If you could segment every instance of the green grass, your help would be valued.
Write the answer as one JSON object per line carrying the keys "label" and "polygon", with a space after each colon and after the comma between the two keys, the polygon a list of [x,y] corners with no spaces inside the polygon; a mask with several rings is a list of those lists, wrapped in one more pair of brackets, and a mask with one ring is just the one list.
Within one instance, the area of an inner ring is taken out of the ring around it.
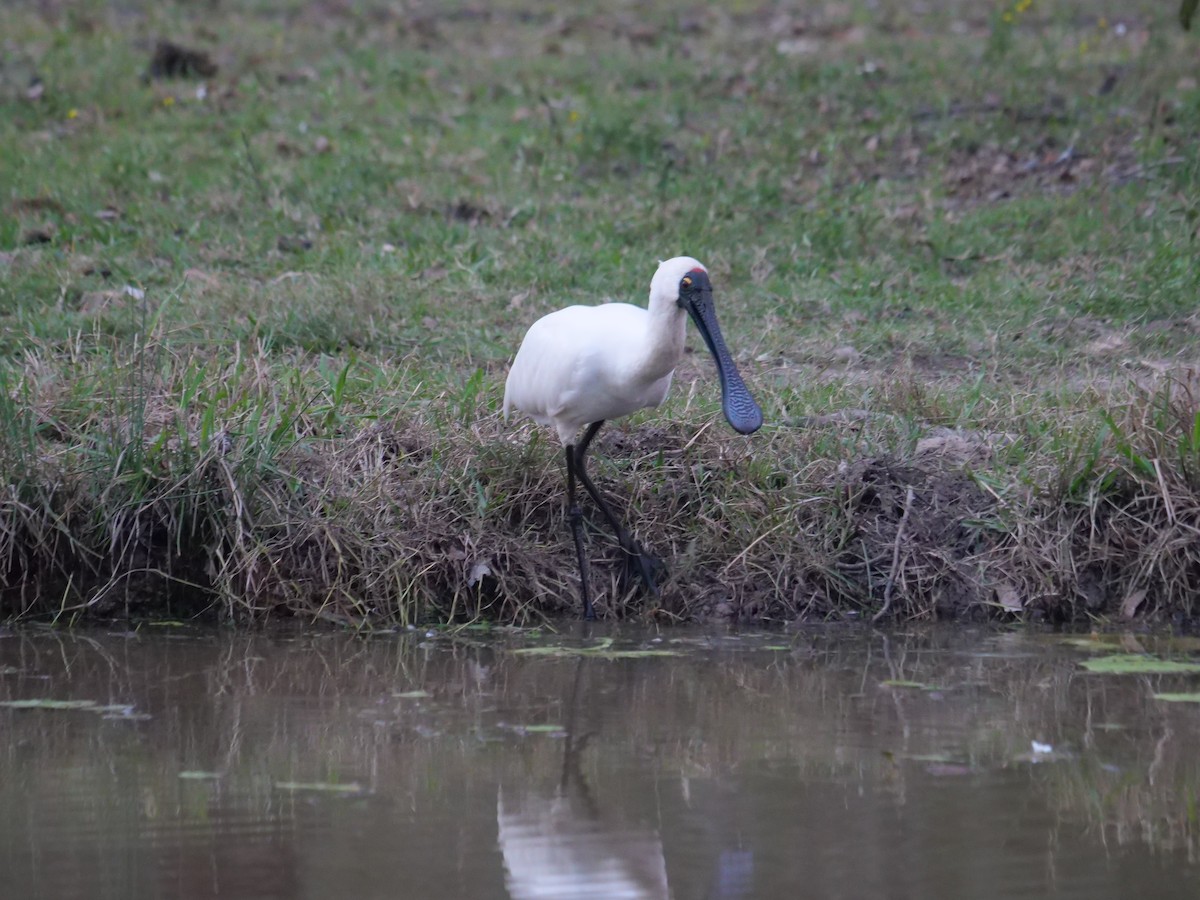
{"label": "green grass", "polygon": [[[786,6],[735,5],[723,12],[662,1],[622,13],[534,4],[452,5],[411,15],[386,4],[325,5],[262,0],[241,4],[15,4],[6,15],[0,102],[0,455],[7,492],[0,536],[9,587],[0,600],[8,615],[263,614],[286,609],[354,623],[475,617],[522,618],[574,607],[574,560],[563,528],[560,455],[551,436],[498,418],[505,368],[530,321],[562,304],[643,299],[657,259],[687,252],[710,265],[727,336],[769,422],[749,441],[723,429],[710,367],[689,357],[664,408],[613,427],[596,461],[601,480],[674,573],[654,611],[685,617],[718,613],[773,620],[888,610],[905,616],[993,610],[1015,594],[1027,612],[1065,619],[1118,614],[1131,592],[1147,591],[1138,615],[1192,615],[1190,529],[1200,518],[1200,419],[1195,392],[1200,93],[1194,72],[1195,37],[1180,31],[1170,6],[856,6],[800,14]],[[206,80],[143,78],[160,37],[209,52],[220,72]],[[610,611],[644,608],[615,585],[597,538],[595,574]],[[964,444],[929,449],[950,428]],[[916,495],[902,527],[907,486]]]}

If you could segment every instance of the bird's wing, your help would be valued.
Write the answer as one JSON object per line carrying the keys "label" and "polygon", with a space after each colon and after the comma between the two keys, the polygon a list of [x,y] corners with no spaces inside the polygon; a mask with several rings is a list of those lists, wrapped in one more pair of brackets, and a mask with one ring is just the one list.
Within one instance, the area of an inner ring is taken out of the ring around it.
{"label": "bird's wing", "polygon": [[506,407],[515,406],[538,421],[547,424],[558,424],[567,416],[574,425],[594,421],[608,408],[607,399],[614,389],[636,336],[644,330],[646,310],[629,304],[610,303],[597,306],[571,306],[546,315],[531,325],[516,355],[506,383]]}

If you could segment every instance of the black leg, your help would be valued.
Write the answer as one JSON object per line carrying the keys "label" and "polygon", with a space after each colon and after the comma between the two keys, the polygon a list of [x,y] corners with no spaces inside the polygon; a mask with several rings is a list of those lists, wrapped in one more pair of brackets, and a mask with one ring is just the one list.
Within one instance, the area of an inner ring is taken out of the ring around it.
{"label": "black leg", "polygon": [[568,516],[576,549],[581,582],[580,587],[584,618],[591,620],[596,618],[589,591],[588,566],[584,545],[582,513],[575,496],[575,454],[573,445],[567,445],[566,452],[568,499]]}
{"label": "black leg", "polygon": [[589,445],[605,421],[590,423],[580,443],[574,449],[575,460],[574,465],[575,473],[611,527],[625,555],[626,574],[630,577],[639,577],[653,596],[658,596],[656,580],[657,574],[662,567],[661,561],[644,551],[637,542],[623,527],[586,472],[585,455]]}

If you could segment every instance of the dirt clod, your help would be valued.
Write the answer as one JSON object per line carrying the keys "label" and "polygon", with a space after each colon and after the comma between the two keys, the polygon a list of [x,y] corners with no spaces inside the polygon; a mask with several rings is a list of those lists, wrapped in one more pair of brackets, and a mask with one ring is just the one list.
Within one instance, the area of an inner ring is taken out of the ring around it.
{"label": "dirt clod", "polygon": [[210,78],[217,74],[218,68],[206,52],[187,48],[168,40],[160,40],[157,44],[147,72],[148,77],[154,79],[199,78]]}

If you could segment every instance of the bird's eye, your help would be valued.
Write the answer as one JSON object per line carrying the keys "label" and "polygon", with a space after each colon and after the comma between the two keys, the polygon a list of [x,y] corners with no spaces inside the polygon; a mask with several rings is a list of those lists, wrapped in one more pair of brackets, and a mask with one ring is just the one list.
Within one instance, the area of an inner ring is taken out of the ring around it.
{"label": "bird's eye", "polygon": [[692,278],[689,276],[685,276],[681,282],[681,286],[686,287],[690,287],[692,284]]}

